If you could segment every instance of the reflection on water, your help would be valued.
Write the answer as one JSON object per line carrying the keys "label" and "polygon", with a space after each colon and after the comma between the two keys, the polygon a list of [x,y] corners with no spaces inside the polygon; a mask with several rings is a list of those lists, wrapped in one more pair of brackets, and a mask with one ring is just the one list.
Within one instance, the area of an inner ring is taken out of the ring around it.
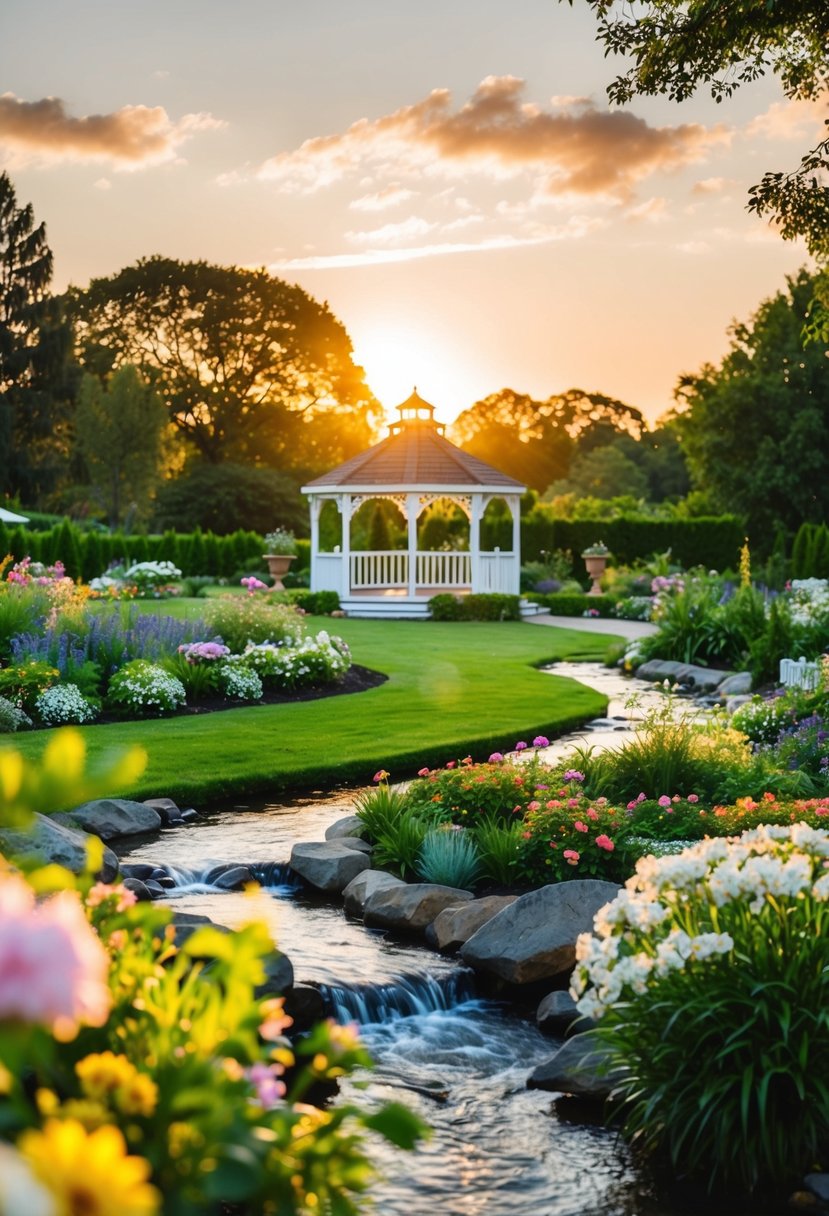
{"label": "reflection on water", "polygon": [[[670,1216],[667,1208],[653,1206],[632,1169],[626,1150],[612,1131],[571,1121],[557,1112],[553,1094],[526,1090],[527,1073],[553,1053],[557,1044],[502,1005],[476,997],[473,977],[454,961],[345,920],[341,909],[297,891],[284,866],[296,841],[322,839],[327,825],[353,811],[352,794],[338,793],[257,807],[213,812],[187,828],[170,830],[124,854],[124,860],[160,863],[179,885],[167,894],[176,910],[202,913],[231,928],[253,918],[264,920],[293,963],[297,982],[317,982],[339,1020],[356,1020],[377,1064],[373,1073],[344,1080],[341,1094],[364,1104],[391,1099],[406,1101],[434,1130],[433,1138],[413,1154],[402,1153],[378,1139],[371,1152],[385,1176],[374,1192],[375,1210],[385,1216],[530,1216]],[[600,744],[602,730],[615,741],[631,683],[596,664],[557,664],[556,674],[573,675],[615,698],[604,726],[569,738]],[[204,881],[214,865],[233,862],[253,868],[264,884],[257,896],[222,892]],[[559,740],[549,752],[560,755],[564,743]],[[650,699],[656,696],[649,686],[641,686]],[[367,1082],[367,1089],[355,1089],[356,1081]]]}

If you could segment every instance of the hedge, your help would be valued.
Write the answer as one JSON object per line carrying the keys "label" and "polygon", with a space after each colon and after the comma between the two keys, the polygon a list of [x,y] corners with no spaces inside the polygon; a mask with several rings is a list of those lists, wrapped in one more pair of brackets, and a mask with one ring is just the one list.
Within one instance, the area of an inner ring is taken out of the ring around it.
{"label": "hedge", "polygon": [[[43,531],[33,531],[21,525],[12,530],[0,521],[0,559],[10,553],[17,562],[26,556],[49,565],[60,559],[70,576],[88,581],[103,573],[111,563],[168,560],[177,566],[185,577],[206,575],[218,578],[232,578],[240,569],[250,573],[264,572],[267,566],[262,559],[264,544],[262,537],[255,532],[241,530],[221,537],[209,532],[177,533],[170,530],[161,535],[85,532],[65,519],[59,526]],[[310,566],[310,541],[298,540],[294,571],[306,569]]]}
{"label": "hedge", "polygon": [[584,615],[589,610],[594,610],[602,617],[611,617],[616,602],[612,597],[601,595],[595,596],[584,594],[562,592],[556,593],[543,593],[529,592],[528,597],[530,601],[546,607],[551,614],[555,615],[579,617]]}
{"label": "hedge", "polygon": [[459,596],[446,593],[434,596],[429,601],[428,606],[432,620],[445,621],[468,620],[487,621],[517,621],[521,620],[520,605],[520,597],[502,594],[470,594]]}
{"label": "hedge", "polygon": [[737,568],[744,535],[743,525],[736,517],[730,516],[667,520],[631,516],[608,520],[567,520],[554,518],[542,509],[533,512],[522,520],[522,561],[542,560],[542,553],[568,549],[573,555],[576,578],[584,577],[586,573],[580,554],[591,544],[602,541],[608,546],[614,563],[626,565],[670,550],[673,560],[684,568],[699,566],[720,571]]}

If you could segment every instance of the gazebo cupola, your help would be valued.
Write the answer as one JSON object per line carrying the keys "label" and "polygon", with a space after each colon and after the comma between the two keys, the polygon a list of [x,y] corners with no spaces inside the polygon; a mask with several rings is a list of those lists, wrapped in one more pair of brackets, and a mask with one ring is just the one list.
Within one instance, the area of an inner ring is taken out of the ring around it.
{"label": "gazebo cupola", "polygon": [[[311,517],[311,590],[337,590],[344,608],[353,616],[427,616],[427,600],[439,591],[520,593],[520,497],[527,487],[446,440],[443,425],[434,420],[435,408],[415,391],[397,409],[399,416],[381,442],[307,484],[301,491],[308,497]],[[351,550],[351,521],[355,511],[372,498],[394,501],[407,523],[407,549],[385,551]],[[461,508],[469,521],[469,551],[423,551],[418,548],[418,520],[432,504],[445,498]],[[512,543],[510,551],[481,550],[481,520],[490,501],[503,498],[512,517]],[[331,552],[320,551],[319,513],[327,500],[335,503],[341,517],[341,543]]]}

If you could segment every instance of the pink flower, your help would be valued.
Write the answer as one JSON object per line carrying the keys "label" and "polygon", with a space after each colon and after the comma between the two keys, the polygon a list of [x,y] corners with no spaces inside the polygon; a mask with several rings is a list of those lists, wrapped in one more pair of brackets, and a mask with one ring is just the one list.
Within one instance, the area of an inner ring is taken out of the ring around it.
{"label": "pink flower", "polygon": [[137,897],[135,893],[120,884],[110,885],[99,881],[90,890],[86,898],[86,902],[89,907],[95,907],[111,896],[118,896],[118,901],[116,907],[117,912],[121,912],[137,903]]}
{"label": "pink flower", "polygon": [[677,803],[681,801],[681,799],[680,795],[676,794],[675,794],[671,800],[673,803]]}
{"label": "pink flower", "polygon": [[580,820],[576,820],[574,824],[575,829],[580,832],[585,833],[589,831],[588,827],[585,823]]}
{"label": "pink flower", "polygon": [[576,866],[580,859],[580,853],[577,851],[572,849],[568,849],[563,851],[563,856],[567,861],[569,865]]}
{"label": "pink flower", "polygon": [[108,1015],[111,999],[107,983],[108,958],[103,946],[86,919],[79,896],[73,891],[63,891],[40,903],[36,903],[33,890],[17,875],[0,878],[0,1020],[9,1019],[47,1026],[60,1040],[67,1041],[75,1036],[80,1022],[102,1026]]}
{"label": "pink flower", "polygon": [[695,794],[689,794],[687,797],[687,801],[690,803],[697,803],[699,800],[699,796]]}
{"label": "pink flower", "polygon": [[596,800],[596,805],[604,807],[609,803],[607,797],[601,797]]}
{"label": "pink flower", "polygon": [[286,1093],[286,1085],[277,1078],[285,1071],[282,1065],[257,1062],[247,1070],[247,1075],[255,1090],[258,1102],[266,1109],[270,1109],[277,1105]]}
{"label": "pink flower", "polygon": [[567,801],[567,807],[571,809],[575,809],[579,806],[580,800],[577,798],[569,798]]}
{"label": "pink flower", "polygon": [[417,775],[420,777],[425,777],[429,775],[430,771],[429,767],[424,767],[419,770]]}
{"label": "pink flower", "polygon": [[522,834],[522,838],[526,840],[530,839],[532,834],[528,831],[524,831]]}
{"label": "pink flower", "polygon": [[636,800],[637,803],[640,803],[646,800],[646,796],[644,792],[640,792]]}
{"label": "pink flower", "polygon": [[597,821],[599,817],[595,809],[591,807],[586,812],[587,817],[592,821]]}
{"label": "pink flower", "polygon": [[527,749],[528,745],[525,741],[520,741],[515,744],[514,751],[521,751]]}
{"label": "pink flower", "polygon": [[372,780],[376,783],[386,780],[390,775],[388,771],[381,769],[374,776]]}
{"label": "pink flower", "polygon": [[456,761],[448,761],[445,767],[448,769],[454,769],[456,766]]}
{"label": "pink flower", "polygon": [[597,836],[595,842],[598,847],[609,852],[613,851],[615,847],[613,841],[605,834]]}
{"label": "pink flower", "polygon": [[537,811],[541,808],[541,803],[535,800],[528,803],[528,810],[532,812]]}
{"label": "pink flower", "polygon": [[658,805],[662,807],[671,807],[671,798],[666,795],[662,795],[658,800]]}
{"label": "pink flower", "polygon": [[635,800],[628,802],[627,807],[628,810],[634,810],[638,804],[638,800]]}
{"label": "pink flower", "polygon": [[533,740],[533,747],[540,748],[549,746],[549,739],[542,735],[538,735]]}
{"label": "pink flower", "polygon": [[560,808],[562,804],[560,800],[551,799],[546,802],[547,809],[553,809]]}
{"label": "pink flower", "polygon": [[499,752],[494,752],[489,756],[488,763],[493,764],[503,763],[504,758],[503,754]]}

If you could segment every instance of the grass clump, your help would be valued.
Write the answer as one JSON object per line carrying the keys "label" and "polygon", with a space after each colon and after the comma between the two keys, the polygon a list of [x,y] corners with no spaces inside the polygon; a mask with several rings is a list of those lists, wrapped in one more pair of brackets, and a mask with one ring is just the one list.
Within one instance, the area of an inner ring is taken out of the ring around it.
{"label": "grass clump", "polygon": [[448,824],[428,832],[423,840],[416,863],[416,872],[424,881],[463,889],[469,888],[475,885],[482,873],[482,865],[476,842],[472,834],[462,829],[456,829]]}

